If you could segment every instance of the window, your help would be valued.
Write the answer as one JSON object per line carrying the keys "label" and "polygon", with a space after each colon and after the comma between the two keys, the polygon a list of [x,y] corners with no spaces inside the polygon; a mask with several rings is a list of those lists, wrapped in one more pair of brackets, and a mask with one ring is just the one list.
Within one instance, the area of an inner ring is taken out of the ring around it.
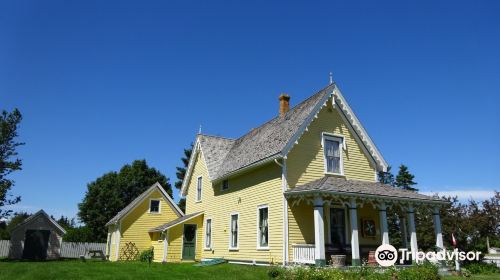
{"label": "window", "polygon": [[151,199],[150,202],[149,213],[159,213],[160,211],[160,200],[155,199]]}
{"label": "window", "polygon": [[211,240],[212,240],[211,236],[212,228],[212,219],[207,219],[206,221],[205,244],[205,249],[210,249],[212,246]]}
{"label": "window", "polygon": [[230,232],[230,249],[237,249],[238,247],[238,224],[239,214],[233,214],[231,215]]}
{"label": "window", "polygon": [[226,180],[223,180],[221,188],[222,191],[229,189],[229,186],[227,178]]}
{"label": "window", "polygon": [[336,248],[344,248],[346,243],[346,238],[345,215],[345,209],[337,208],[330,208],[330,223],[331,237],[332,245]]}
{"label": "window", "polygon": [[324,134],[323,139],[325,159],[325,172],[335,174],[343,174],[342,166],[341,147],[343,142],[342,138],[325,135]]}
{"label": "window", "polygon": [[197,184],[197,190],[196,201],[201,201],[202,195],[202,177],[200,177],[202,176],[198,177]]}
{"label": "window", "polygon": [[268,225],[268,207],[266,206],[262,206],[258,208],[258,248],[268,248],[268,234],[269,230]]}

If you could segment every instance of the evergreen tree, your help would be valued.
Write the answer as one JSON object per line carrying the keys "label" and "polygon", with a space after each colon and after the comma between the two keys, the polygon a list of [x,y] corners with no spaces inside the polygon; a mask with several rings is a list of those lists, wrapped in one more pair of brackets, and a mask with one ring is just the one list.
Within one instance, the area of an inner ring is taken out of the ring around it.
{"label": "evergreen tree", "polygon": [[391,166],[387,166],[387,171],[379,171],[378,174],[378,179],[380,183],[389,185],[394,186],[394,176],[391,171]]}
{"label": "evergreen tree", "polygon": [[[184,156],[181,158],[182,164],[183,162],[182,166],[175,168],[177,169],[176,174],[177,180],[174,185],[179,191],[182,187],[182,184],[184,179],[192,152],[193,148],[193,144],[192,143],[189,149],[184,149]],[[178,203],[179,208],[184,212],[185,212],[185,202],[186,204],[185,198],[180,198],[179,202]]]}
{"label": "evergreen tree", "polygon": [[412,187],[417,184],[414,180],[414,175],[413,175],[409,172],[408,167],[402,164],[403,165],[400,165],[398,174],[396,177],[395,182],[395,186],[401,189],[405,190],[414,191],[415,193],[419,189]]}
{"label": "evergreen tree", "polygon": [[18,109],[14,109],[12,113],[3,110],[0,116],[0,219],[8,217],[12,214],[12,210],[1,209],[7,206],[20,202],[20,196],[14,197],[8,192],[14,185],[14,180],[6,178],[8,175],[17,170],[21,170],[22,164],[21,159],[17,158],[18,152],[15,150],[20,146],[25,144],[14,140],[19,136],[17,131],[22,118],[22,116]]}

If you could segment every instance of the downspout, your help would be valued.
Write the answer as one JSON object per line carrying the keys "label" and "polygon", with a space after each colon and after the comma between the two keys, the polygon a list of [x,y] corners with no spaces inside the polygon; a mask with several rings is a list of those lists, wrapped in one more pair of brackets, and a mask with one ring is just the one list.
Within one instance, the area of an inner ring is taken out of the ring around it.
{"label": "downspout", "polygon": [[283,212],[283,265],[287,265],[289,256],[288,251],[288,205],[287,200],[285,196],[285,192],[287,189],[287,183],[286,172],[287,174],[286,165],[286,157],[283,157],[282,160],[283,163],[281,163],[276,159],[274,159],[275,163],[281,167],[282,169],[282,192],[283,198],[282,196]]}

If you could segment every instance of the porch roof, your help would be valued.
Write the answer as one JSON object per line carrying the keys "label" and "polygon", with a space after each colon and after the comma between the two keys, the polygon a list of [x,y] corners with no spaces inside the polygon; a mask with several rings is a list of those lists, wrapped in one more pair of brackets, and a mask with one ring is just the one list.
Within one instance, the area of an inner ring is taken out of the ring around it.
{"label": "porch roof", "polygon": [[198,212],[186,215],[179,218],[175,220],[171,221],[167,223],[151,229],[150,228],[149,232],[162,232],[177,225],[185,222],[205,213],[202,211],[200,212]]}
{"label": "porch roof", "polygon": [[349,180],[332,176],[326,176],[322,178],[294,188],[286,191],[285,195],[289,197],[302,194],[314,194],[318,193],[323,194],[334,194],[346,196],[361,197],[386,199],[387,200],[402,200],[432,203],[445,203],[447,202],[437,197],[433,197],[413,192],[392,187],[392,186],[376,182],[371,182],[356,180]]}

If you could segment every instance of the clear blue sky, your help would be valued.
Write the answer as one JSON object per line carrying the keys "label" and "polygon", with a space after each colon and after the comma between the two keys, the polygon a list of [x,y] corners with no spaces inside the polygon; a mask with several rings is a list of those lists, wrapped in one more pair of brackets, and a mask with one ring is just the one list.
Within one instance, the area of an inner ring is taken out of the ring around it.
{"label": "clear blue sky", "polygon": [[35,211],[44,207],[50,214],[75,216],[88,182],[135,159],[145,159],[174,181],[182,150],[192,142],[201,123],[205,133],[237,137],[278,114],[278,95],[283,91],[292,95],[292,104],[296,104],[327,84],[329,71],[389,163],[394,166],[405,163],[415,175],[421,191],[457,191],[464,197],[500,189],[500,16],[500,3],[496,1],[345,1],[305,2],[247,1],[1,1],[0,6],[0,109],[19,108],[24,115],[19,138],[27,144],[18,151],[24,162],[23,170],[15,174],[16,184],[12,192],[23,199],[16,209]]}

